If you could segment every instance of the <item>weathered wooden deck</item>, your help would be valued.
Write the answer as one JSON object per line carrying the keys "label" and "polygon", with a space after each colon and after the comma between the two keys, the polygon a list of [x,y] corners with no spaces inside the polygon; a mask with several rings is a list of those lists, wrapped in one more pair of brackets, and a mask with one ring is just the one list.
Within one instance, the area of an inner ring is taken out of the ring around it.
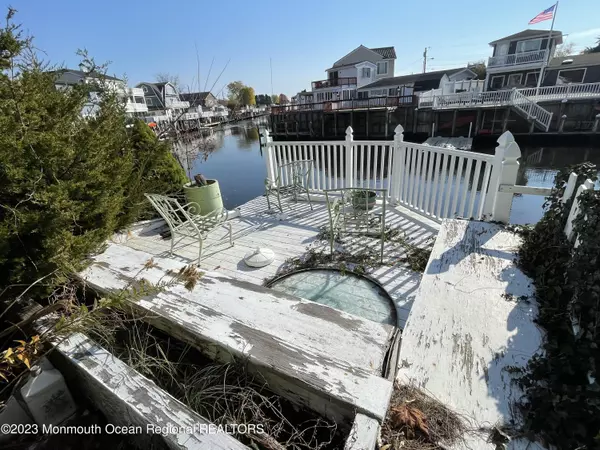
{"label": "weathered wooden deck", "polygon": [[[399,381],[413,383],[471,421],[470,426],[475,429],[506,425],[519,421],[513,414],[513,402],[522,395],[510,374],[512,368],[525,366],[534,353],[540,349],[542,334],[534,322],[537,312],[532,281],[515,264],[514,260],[520,244],[520,237],[496,224],[459,220],[444,220],[404,331],[400,353]],[[486,441],[490,433],[471,433],[455,449],[469,449],[494,450],[497,446]],[[511,441],[509,448],[515,450],[543,448],[526,440]]]}
{"label": "weathered wooden deck", "polygon": [[[372,322],[327,307],[261,287],[264,279],[276,275],[286,264],[286,259],[303,255],[308,247],[329,249],[317,236],[321,227],[329,223],[326,205],[315,195],[313,211],[305,201],[287,205],[284,215],[268,211],[265,197],[257,198],[239,207],[239,217],[230,219],[236,244],[229,246],[226,229],[213,233],[205,245],[200,267],[205,273],[195,291],[189,293],[179,286],[139,301],[137,305],[156,326],[195,346],[216,359],[227,359],[226,353],[249,358],[249,362],[262,370],[275,391],[328,416],[346,421],[355,416],[354,429],[368,430],[361,439],[371,440],[385,414],[392,384],[381,376],[391,336],[390,326]],[[524,366],[540,346],[542,335],[533,323],[537,313],[531,281],[515,266],[514,259],[520,238],[497,225],[483,222],[448,219],[441,225],[401,207],[389,207],[386,224],[401,231],[416,245],[437,236],[425,275],[417,274],[402,263],[392,243],[386,243],[386,263],[368,273],[388,291],[395,304],[403,334],[399,358],[398,380],[413,383],[470,420],[473,430],[508,423],[513,420],[512,403],[520,394],[506,369]],[[106,252],[94,258],[94,264],[81,274],[93,286],[107,290],[122,288],[131,281],[151,255],[159,265],[144,272],[143,277],[154,283],[163,278],[165,271],[196,262],[199,243],[192,239],[182,241],[170,256],[170,240],[159,236],[165,225],[156,220],[114,237]],[[277,255],[273,264],[256,270],[245,265],[242,257],[257,247],[269,247]],[[495,449],[493,444],[486,442],[489,433],[471,433],[453,449]],[[520,450],[532,445],[529,441],[514,441],[509,448]],[[373,244],[367,239],[355,242],[356,250]]]}
{"label": "weathered wooden deck", "polygon": [[[320,226],[328,225],[328,211],[320,196],[314,196],[313,212],[306,202],[284,202],[284,215],[268,211],[265,197],[259,197],[239,207],[241,216],[230,220],[233,229],[234,247],[229,247],[226,229],[217,230],[209,236],[204,248],[200,265],[202,269],[222,274],[240,280],[262,285],[264,280],[277,274],[283,267],[286,259],[304,254],[309,246],[329,247],[316,241]],[[393,265],[384,265],[368,273],[385,288],[395,302],[398,315],[398,326],[403,329],[422,274],[410,270],[405,264],[398,261],[402,255],[389,252],[389,259]],[[177,245],[173,256],[169,255],[170,239],[160,238],[160,223],[158,228],[134,229],[130,232],[114,238],[115,242],[156,256],[165,257],[187,264],[195,262],[198,252],[198,243],[193,239],[185,239]],[[411,242],[418,245],[435,236],[439,227],[437,223],[401,207],[389,207],[386,217],[386,224],[405,233]],[[258,247],[266,247],[275,251],[275,262],[262,268],[249,268],[243,261],[244,255]],[[370,244],[366,241],[356,241],[355,245],[357,249]]]}

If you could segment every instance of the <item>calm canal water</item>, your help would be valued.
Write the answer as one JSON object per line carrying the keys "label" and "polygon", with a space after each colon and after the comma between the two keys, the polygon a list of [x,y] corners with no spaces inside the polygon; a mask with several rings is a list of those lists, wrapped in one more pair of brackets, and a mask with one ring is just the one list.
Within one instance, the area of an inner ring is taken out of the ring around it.
{"label": "calm canal water", "polygon": [[[207,178],[219,180],[225,207],[231,209],[264,193],[264,182],[266,175],[264,157],[261,151],[259,141],[259,127],[262,132],[268,125],[268,119],[241,123],[216,130],[206,137],[183,144],[186,148],[200,150],[200,156],[190,162],[192,175],[201,173]],[[590,161],[600,166],[600,149],[586,148],[522,148],[521,164],[517,183],[521,185],[544,187],[552,187],[557,171],[566,166],[586,161]],[[511,222],[516,224],[535,223],[542,217],[544,198],[540,196],[524,195],[515,197],[511,214]]]}

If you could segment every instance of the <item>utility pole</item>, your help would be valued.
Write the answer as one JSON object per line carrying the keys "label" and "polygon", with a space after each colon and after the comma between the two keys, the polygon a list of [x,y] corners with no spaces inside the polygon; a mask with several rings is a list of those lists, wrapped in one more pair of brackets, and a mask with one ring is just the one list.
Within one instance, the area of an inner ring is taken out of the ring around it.
{"label": "utility pole", "polygon": [[425,47],[423,55],[423,73],[426,73],[427,59],[427,57],[428,47]]}

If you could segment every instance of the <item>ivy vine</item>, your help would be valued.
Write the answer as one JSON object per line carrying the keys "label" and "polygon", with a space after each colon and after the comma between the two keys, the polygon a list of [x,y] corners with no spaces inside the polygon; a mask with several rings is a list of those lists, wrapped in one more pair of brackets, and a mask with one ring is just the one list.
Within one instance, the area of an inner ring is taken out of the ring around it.
{"label": "ivy vine", "polygon": [[578,185],[589,179],[597,181],[597,169],[593,164],[585,163],[563,170],[557,175],[554,189],[545,204],[546,214],[534,227],[523,231],[524,241],[519,253],[519,263],[524,272],[534,279],[539,307],[538,323],[545,330],[546,336],[542,353],[531,360],[527,368],[517,379],[526,394],[520,404],[526,435],[536,438],[546,445],[553,445],[560,449],[600,449],[600,387],[597,370],[600,366],[599,336],[600,306],[600,196],[598,191],[589,190],[579,196],[580,212],[574,221],[575,243],[568,240],[563,232],[574,198],[563,204],[562,199],[570,172],[578,174]]}

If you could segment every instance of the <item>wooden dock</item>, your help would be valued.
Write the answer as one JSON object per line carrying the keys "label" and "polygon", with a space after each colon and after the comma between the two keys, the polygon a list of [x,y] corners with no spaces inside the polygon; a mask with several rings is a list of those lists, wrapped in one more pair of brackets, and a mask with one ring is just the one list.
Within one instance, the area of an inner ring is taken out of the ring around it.
{"label": "wooden dock", "polygon": [[[266,199],[261,196],[239,207],[240,216],[231,220],[235,245],[229,248],[225,229],[217,231],[209,236],[200,265],[202,269],[222,274],[232,278],[262,285],[264,280],[277,274],[284,265],[286,260],[304,254],[308,246],[319,245],[316,239],[321,227],[328,224],[328,213],[322,196],[314,195],[314,211],[311,210],[307,202],[285,203],[285,215],[268,211]],[[404,263],[398,262],[391,266],[382,266],[368,274],[378,281],[391,296],[395,304],[398,316],[398,326],[403,329],[422,274],[410,270]],[[400,230],[416,245],[420,245],[437,234],[439,224],[403,207],[392,207],[386,214],[386,222],[393,228]],[[170,246],[170,240],[161,238],[159,229],[149,230],[135,229],[130,233],[114,237],[114,241],[133,249],[142,251],[154,256],[167,257]],[[242,262],[244,255],[258,247],[267,247],[275,252],[275,262],[263,268],[250,268]],[[198,252],[198,243],[192,239],[185,239],[175,248],[174,260],[186,264],[194,262]],[[320,245],[328,248],[328,243]]]}
{"label": "wooden dock", "polygon": [[[482,222],[447,219],[443,222],[403,334],[398,377],[399,382],[414,384],[469,420],[469,427],[475,429],[519,423],[518,417],[513,415],[513,402],[522,395],[510,374],[511,369],[524,367],[534,354],[539,351],[543,336],[534,321],[537,316],[532,280],[523,274],[514,262],[521,238],[498,225]],[[498,448],[488,440],[489,432],[470,433],[462,444],[452,448],[463,449],[493,450]],[[519,450],[543,448],[522,438],[511,443],[510,449]]]}
{"label": "wooden dock", "polygon": [[[263,287],[263,279],[277,274],[289,258],[304,254],[308,246],[320,246],[317,233],[328,221],[327,209],[316,193],[313,211],[306,202],[288,203],[283,214],[267,210],[265,197],[259,197],[241,206],[230,220],[236,245],[229,247],[225,230],[209,237],[200,265],[205,273],[192,293],[177,284],[140,300],[134,305],[151,324],[194,346],[213,359],[227,362],[232,356],[246,358],[253,369],[260,370],[276,393],[340,422],[353,424],[346,449],[373,449],[379,426],[387,410],[393,383],[383,376],[394,328]],[[399,262],[379,267],[368,273],[392,296],[398,315],[398,326],[403,332],[397,367],[397,381],[414,384],[466,418],[469,427],[488,431],[472,432],[453,450],[496,449],[488,440],[490,427],[512,421],[512,404],[520,395],[507,370],[512,367],[524,367],[539,347],[543,336],[534,323],[536,315],[531,281],[514,264],[519,237],[496,224],[447,218],[441,225],[398,205],[388,211],[389,224],[410,236],[415,244],[438,235],[425,273],[421,276]],[[153,257],[156,267],[142,271],[144,278],[153,283],[161,280],[169,269],[175,270],[195,261],[198,250],[196,240],[185,240],[169,255],[170,241],[159,236],[165,224],[152,220],[114,237],[105,252],[93,258],[93,264],[80,275],[94,288],[106,291],[123,288],[137,276],[147,260]],[[276,254],[274,263],[262,268],[246,267],[242,257],[257,247],[270,247]],[[524,450],[536,444],[522,440],[511,442],[513,449]]]}

